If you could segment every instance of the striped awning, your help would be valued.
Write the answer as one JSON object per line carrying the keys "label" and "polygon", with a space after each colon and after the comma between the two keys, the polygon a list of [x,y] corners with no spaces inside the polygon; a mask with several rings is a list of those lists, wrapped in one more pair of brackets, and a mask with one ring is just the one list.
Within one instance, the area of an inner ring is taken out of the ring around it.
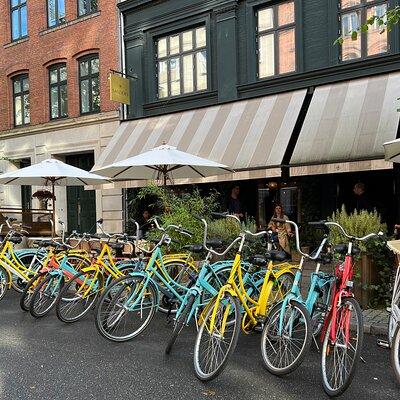
{"label": "striped awning", "polygon": [[160,145],[164,142],[183,151],[218,162],[237,170],[280,166],[295,124],[305,97],[306,90],[296,91],[247,100],[243,100],[216,106],[152,117],[144,118],[122,123],[97,161],[94,170],[99,168],[141,153]]}
{"label": "striped awning", "polygon": [[316,88],[293,154],[290,165],[307,165],[378,159],[384,159],[384,152],[383,143],[396,138],[400,114],[397,110],[399,106],[400,86],[400,72],[372,77],[359,79],[331,85],[327,85]]}

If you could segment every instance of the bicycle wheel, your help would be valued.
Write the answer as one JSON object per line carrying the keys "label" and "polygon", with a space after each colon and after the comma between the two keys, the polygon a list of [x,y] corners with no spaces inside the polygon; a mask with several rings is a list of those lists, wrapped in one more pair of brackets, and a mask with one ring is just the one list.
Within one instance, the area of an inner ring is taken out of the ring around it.
{"label": "bicycle wheel", "polygon": [[100,291],[103,286],[103,275],[94,269],[85,272],[83,270],[77,274],[70,280],[64,286],[57,299],[56,304],[56,314],[59,320],[66,323],[73,323],[83,318],[90,310],[96,301]]}
{"label": "bicycle wheel", "polygon": [[95,320],[96,326],[100,334],[106,338],[113,341],[120,342],[129,340],[137,336],[144,331],[153,318],[157,305],[157,295],[152,284],[147,284],[145,276],[126,276],[114,281],[105,291],[98,301],[95,312]]}
{"label": "bicycle wheel", "polygon": [[285,296],[291,289],[293,285],[294,281],[294,276],[291,272],[286,272],[276,278],[276,280],[273,285],[269,299],[269,302],[271,305],[276,303],[282,300]]}
{"label": "bicycle wheel", "polygon": [[185,307],[174,323],[174,328],[171,334],[167,345],[165,351],[166,354],[170,354],[170,353],[175,342],[178,336],[184,327],[187,322],[187,318],[192,308],[193,304],[195,300],[195,296],[191,295],[188,300]]}
{"label": "bicycle wheel", "polygon": [[[28,254],[24,254],[18,255],[18,260],[26,269],[25,273],[27,274],[29,278],[32,278],[36,273],[35,266],[30,264],[32,264],[36,256],[36,254],[26,253]],[[27,282],[19,277],[17,276],[13,276],[12,284],[12,288],[18,293],[22,293],[26,286]],[[38,258],[36,265],[38,265],[39,260]],[[30,268],[32,268],[33,267],[32,271]]]}
{"label": "bicycle wheel", "polygon": [[321,331],[324,324],[325,315],[329,305],[331,302],[331,291],[329,286],[325,285],[320,289],[319,298],[314,306],[313,311],[311,315],[312,333],[314,337],[317,337]]}
{"label": "bicycle wheel", "polygon": [[[197,276],[197,272],[193,270],[192,266],[183,262],[175,261],[170,262],[166,262],[164,265],[166,270],[174,282],[186,287],[190,285],[193,281],[195,276]],[[160,291],[159,311],[163,313],[167,313],[174,314],[176,313],[180,305],[176,300],[175,295],[172,299]],[[174,287],[177,292],[181,295],[184,296],[186,292],[184,290],[177,287]],[[157,280],[157,284],[164,287],[163,283]],[[167,291],[169,290],[165,288]]]}
{"label": "bicycle wheel", "polygon": [[294,300],[290,300],[286,305],[283,311],[283,304],[278,304],[272,309],[267,317],[262,334],[261,341],[261,352],[265,368],[274,375],[285,375],[294,371],[303,361],[310,347],[312,338],[310,326],[310,317],[308,312],[304,305]]}
{"label": "bicycle wheel", "polygon": [[25,286],[20,299],[20,306],[23,311],[29,311],[31,302],[32,296],[36,288],[39,284],[41,281],[45,279],[48,272],[49,271],[45,271],[37,274],[33,277],[31,279]]}
{"label": "bicycle wheel", "polygon": [[400,323],[398,323],[395,333],[392,340],[391,353],[391,360],[394,372],[398,382],[400,385]]}
{"label": "bicycle wheel", "polygon": [[241,318],[239,302],[237,298],[226,292],[218,305],[214,326],[212,332],[210,325],[214,309],[215,309],[215,303],[211,303],[206,312],[197,335],[194,350],[194,367],[196,376],[202,381],[209,381],[216,378],[224,369],[230,356],[233,352],[237,344],[241,323]]}
{"label": "bicycle wheel", "polygon": [[363,339],[363,328],[362,311],[357,301],[353,298],[344,298],[337,310],[336,325],[333,341],[331,337],[332,318],[330,321],[323,340],[322,357],[322,366],[323,386],[326,393],[330,396],[338,396],[344,392],[350,384],[354,375],[362,347]]}
{"label": "bicycle wheel", "polygon": [[0,267],[0,299],[1,301],[4,297],[6,293],[8,286],[9,282],[9,277],[7,272],[1,265]]}
{"label": "bicycle wheel", "polygon": [[32,316],[36,318],[40,318],[44,316],[49,313],[56,303],[57,297],[62,289],[64,282],[64,276],[60,274],[55,274],[49,273],[37,286],[33,292],[29,310]]}

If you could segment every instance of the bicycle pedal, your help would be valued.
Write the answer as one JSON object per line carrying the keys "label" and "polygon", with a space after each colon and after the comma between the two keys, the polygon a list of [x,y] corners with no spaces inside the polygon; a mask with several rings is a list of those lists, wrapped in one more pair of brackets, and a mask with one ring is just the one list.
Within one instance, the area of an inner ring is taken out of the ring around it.
{"label": "bicycle pedal", "polygon": [[389,349],[390,347],[389,342],[386,340],[381,339],[377,339],[377,342],[376,342],[379,347]]}

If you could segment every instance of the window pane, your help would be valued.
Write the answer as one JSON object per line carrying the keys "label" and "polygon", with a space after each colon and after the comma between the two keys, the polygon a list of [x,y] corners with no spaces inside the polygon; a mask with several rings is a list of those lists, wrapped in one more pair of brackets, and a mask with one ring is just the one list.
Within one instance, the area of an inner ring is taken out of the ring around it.
{"label": "window pane", "polygon": [[99,59],[97,58],[91,60],[91,73],[94,74],[99,72]]}
{"label": "window pane", "polygon": [[191,54],[183,57],[183,89],[184,93],[194,92],[194,81],[193,76],[194,72],[193,65],[193,55]]}
{"label": "window pane", "polygon": [[[374,25],[370,26],[367,35],[367,56],[374,55],[386,52],[388,50],[387,41],[387,30],[381,33],[382,29],[379,26],[377,22],[375,21]],[[367,8],[367,19],[375,15],[382,17],[386,12],[387,7],[386,3],[378,6]]]}
{"label": "window pane", "polygon": [[84,61],[80,62],[80,76],[84,76],[88,75],[88,66],[89,62],[87,61]]}
{"label": "window pane", "polygon": [[188,32],[183,32],[182,37],[182,41],[183,51],[187,51],[192,49],[193,47],[193,31],[186,31]]}
{"label": "window pane", "polygon": [[279,73],[282,74],[295,71],[295,31],[296,30],[292,29],[285,30],[279,31],[278,37],[279,51]]}
{"label": "window pane", "polygon": [[179,58],[174,58],[169,61],[170,71],[170,78],[171,96],[179,95],[181,93],[180,84],[180,65]]}
{"label": "window pane", "polygon": [[15,80],[14,83],[14,94],[20,93],[21,91],[21,81],[19,80]]}
{"label": "window pane", "polygon": [[66,66],[62,66],[62,68],[61,66],[59,70],[60,72],[60,81],[63,82],[61,81],[66,81],[67,79],[67,70]]}
{"label": "window pane", "polygon": [[171,36],[169,39],[170,51],[170,55],[176,54],[179,53],[179,47],[180,39],[179,35],[174,35],[176,36]]}
{"label": "window pane", "polygon": [[23,91],[29,91],[29,80],[28,78],[24,78],[23,81]]}
{"label": "window pane", "polygon": [[158,57],[165,57],[167,54],[167,42],[166,38],[163,38],[158,41],[158,47],[157,51]]}
{"label": "window pane", "polygon": [[51,114],[51,118],[57,118],[59,117],[59,113],[58,94],[58,88],[56,87],[52,87],[51,90],[50,94]]}
{"label": "window pane", "polygon": [[197,53],[196,54],[196,58],[197,86],[197,90],[203,90],[207,89],[207,66],[206,51],[202,51]]}
{"label": "window pane", "polygon": [[57,69],[52,69],[54,70],[50,70],[50,83],[52,84],[57,83],[58,79]]}
{"label": "window pane", "polygon": [[65,20],[65,0],[58,0],[58,18],[59,22],[64,22]]}
{"label": "window pane", "polygon": [[167,69],[167,61],[161,61],[160,63],[159,61],[158,76],[158,92],[159,98],[163,98],[168,96],[168,85],[167,76],[168,78]]}
{"label": "window pane", "polygon": [[206,32],[205,27],[200,27],[202,28],[197,28],[195,32],[196,36],[196,46],[197,48],[206,46]]}
{"label": "window pane", "polygon": [[19,38],[20,36],[19,16],[19,12],[18,10],[14,10],[12,13],[12,39],[15,40]]}
{"label": "window pane", "polygon": [[273,27],[273,7],[265,9],[259,11],[258,14],[258,29],[260,32],[265,30],[272,29]]}
{"label": "window pane", "polygon": [[25,95],[24,96],[24,123],[26,124],[30,123],[30,110],[29,95],[27,94]]}
{"label": "window pane", "polygon": [[274,34],[270,34],[268,35],[264,35],[259,38],[259,77],[261,78],[274,75]]}
{"label": "window pane", "polygon": [[27,36],[28,32],[27,23],[27,7],[25,6],[21,8],[21,36]]}
{"label": "window pane", "polygon": [[87,0],[79,0],[78,5],[78,13],[80,16],[86,14],[88,12],[87,7]]}
{"label": "window pane", "polygon": [[90,0],[90,9],[91,7],[90,11],[95,11],[97,10],[98,2],[97,0]]}
{"label": "window pane", "polygon": [[60,116],[62,116],[63,117],[68,115],[68,102],[67,91],[67,87],[66,85],[62,85],[61,87],[60,85],[60,98],[61,102],[60,107]]}
{"label": "window pane", "polygon": [[93,78],[92,81],[92,89],[91,87],[92,93],[92,99],[93,103],[92,108],[93,111],[99,111],[100,109],[100,96],[99,83],[99,79],[97,78]]}
{"label": "window pane", "polygon": [[278,8],[278,25],[280,26],[289,24],[294,23],[295,19],[294,8],[294,2],[287,2],[289,3],[284,3],[279,5]]}
{"label": "window pane", "polygon": [[358,35],[357,40],[352,40],[351,36],[351,32],[355,30],[359,29],[360,23],[360,13],[358,10],[357,12],[353,12],[342,15],[342,34],[343,38],[342,51],[342,60],[349,60],[361,57],[361,35]]}
{"label": "window pane", "polygon": [[21,96],[19,96],[14,99],[14,105],[15,121],[15,125],[21,125],[22,123],[22,103]]}
{"label": "window pane", "polygon": [[89,80],[83,80],[80,85],[81,101],[81,112],[84,113],[88,112],[90,111],[89,106]]}
{"label": "window pane", "polygon": [[12,8],[13,7],[17,5],[18,5],[18,0],[12,0],[11,3]]}
{"label": "window pane", "polygon": [[53,26],[57,23],[56,16],[56,0],[48,0],[48,24],[49,26]]}
{"label": "window pane", "polygon": [[356,6],[360,4],[361,4],[361,0],[341,0],[341,8],[344,9],[351,7]]}

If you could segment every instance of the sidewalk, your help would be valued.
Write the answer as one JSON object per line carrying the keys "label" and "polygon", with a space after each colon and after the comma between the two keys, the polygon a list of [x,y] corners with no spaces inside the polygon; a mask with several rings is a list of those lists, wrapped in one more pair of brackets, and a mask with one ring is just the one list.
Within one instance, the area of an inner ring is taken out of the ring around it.
{"label": "sidewalk", "polygon": [[[363,311],[364,329],[364,333],[374,335],[387,335],[388,331],[388,325],[389,313],[384,309],[368,309]],[[311,262],[306,262],[304,265],[302,281],[302,289],[304,290],[308,288],[311,274],[315,269],[315,263]],[[321,267],[321,270],[328,272],[332,272],[332,266],[326,265]]]}

